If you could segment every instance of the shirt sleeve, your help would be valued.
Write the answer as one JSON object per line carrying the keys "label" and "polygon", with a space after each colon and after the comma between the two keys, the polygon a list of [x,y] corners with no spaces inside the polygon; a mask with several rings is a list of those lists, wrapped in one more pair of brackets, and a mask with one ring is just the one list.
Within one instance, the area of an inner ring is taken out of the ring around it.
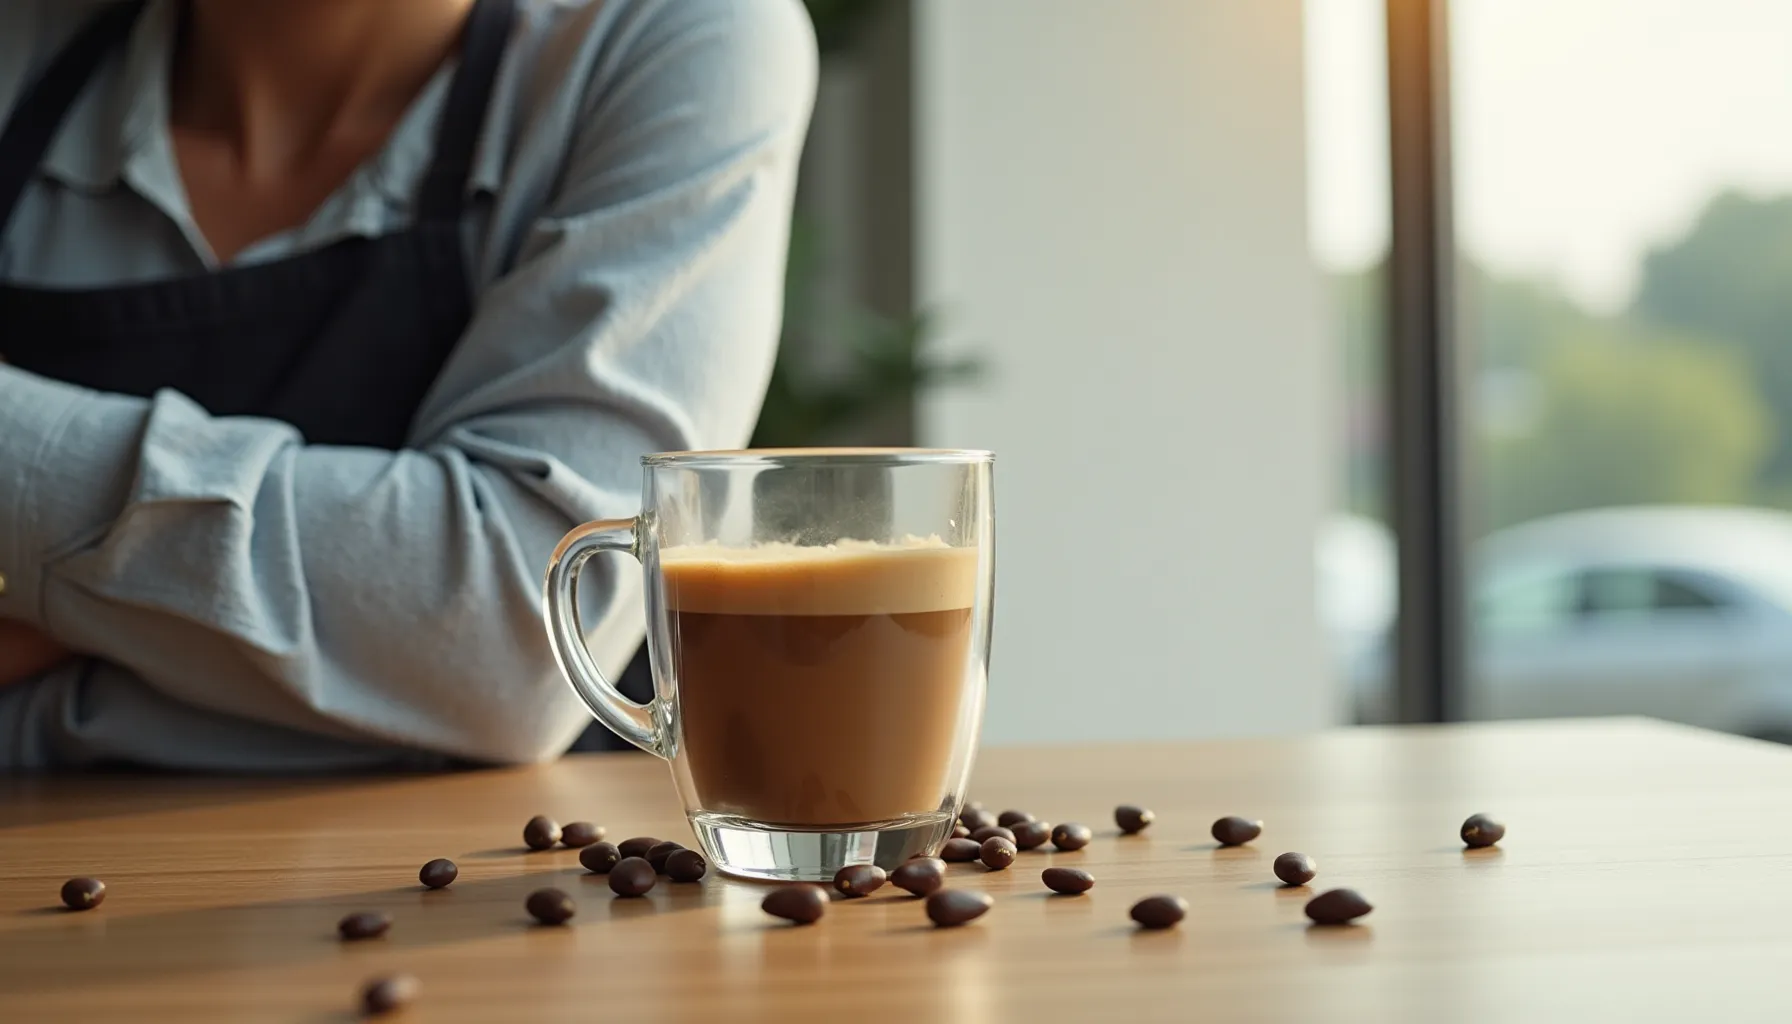
{"label": "shirt sleeve", "polygon": [[[557,674],[541,627],[539,581],[555,542],[577,521],[632,514],[638,507],[643,452],[740,445],[750,436],[776,351],[792,188],[815,86],[814,37],[796,0],[677,0],[644,8],[608,85],[591,93],[556,191],[518,245],[513,264],[480,295],[473,320],[419,415],[412,445],[401,452],[306,445],[288,425],[254,418],[215,418],[174,392],[147,400],[97,393],[0,366],[0,614],[45,628],[70,648],[123,668],[155,692],[206,712],[363,743],[370,740],[486,761],[523,762],[557,755],[590,719]],[[586,574],[587,622],[599,660],[619,668],[643,634],[639,567],[603,559]]]}

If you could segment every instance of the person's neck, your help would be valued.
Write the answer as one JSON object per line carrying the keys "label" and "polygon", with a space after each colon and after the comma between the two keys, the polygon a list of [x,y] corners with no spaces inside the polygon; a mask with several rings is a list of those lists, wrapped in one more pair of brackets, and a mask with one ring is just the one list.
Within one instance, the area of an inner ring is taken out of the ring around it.
{"label": "person's neck", "polygon": [[192,0],[172,82],[170,119],[179,128],[213,135],[234,151],[241,175],[250,180],[291,173],[322,152],[363,139],[384,138],[457,43],[470,0]]}

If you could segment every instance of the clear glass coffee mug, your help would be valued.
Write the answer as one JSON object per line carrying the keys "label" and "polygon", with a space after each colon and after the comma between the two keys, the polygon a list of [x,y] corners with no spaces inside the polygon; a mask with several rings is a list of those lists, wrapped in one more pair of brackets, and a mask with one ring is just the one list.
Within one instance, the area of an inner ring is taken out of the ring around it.
{"label": "clear glass coffee mug", "polygon": [[[597,718],[628,741],[667,760],[704,855],[719,869],[734,876],[777,881],[828,881],[844,865],[871,862],[890,870],[914,854],[935,851],[950,833],[970,773],[984,702],[993,581],[992,457],[988,452],[905,449],[796,449],[647,455],[642,510],[638,518],[587,523],[568,534],[554,554],[546,582],[546,625],[560,669]],[[655,699],[643,706],[626,699],[605,678],[586,647],[578,613],[578,579],[585,562],[602,551],[629,552],[643,563]]]}

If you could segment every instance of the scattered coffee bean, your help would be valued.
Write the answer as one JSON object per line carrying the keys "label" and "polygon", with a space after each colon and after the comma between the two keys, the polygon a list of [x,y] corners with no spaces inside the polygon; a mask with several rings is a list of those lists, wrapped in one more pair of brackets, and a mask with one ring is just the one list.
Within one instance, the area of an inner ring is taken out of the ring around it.
{"label": "scattered coffee bean", "polygon": [[672,853],[665,861],[664,872],[674,882],[689,883],[701,880],[707,872],[707,861],[697,850],[681,849]]}
{"label": "scattered coffee bean", "polygon": [[1033,815],[1024,811],[1011,809],[1003,812],[998,816],[997,824],[1004,827],[1012,828],[1021,823],[1035,820]]}
{"label": "scattered coffee bean", "polygon": [[884,885],[888,877],[882,868],[869,864],[856,864],[842,867],[834,877],[833,883],[836,890],[849,897],[862,897],[868,895]]}
{"label": "scattered coffee bean", "polygon": [[981,844],[970,838],[959,839],[955,838],[946,841],[941,850],[940,858],[948,862],[966,862],[977,859],[981,851]]}
{"label": "scattered coffee bean", "polygon": [[666,861],[673,853],[684,848],[682,844],[672,841],[664,841],[654,846],[645,854],[645,858],[652,866],[657,873],[664,873]]}
{"label": "scattered coffee bean", "polygon": [[555,888],[543,888],[533,892],[527,897],[525,905],[527,912],[543,925],[560,925],[571,919],[576,914],[576,906],[572,898],[562,890]]}
{"label": "scattered coffee bean", "polygon": [[629,897],[643,896],[655,886],[657,873],[648,861],[640,857],[624,857],[611,868],[608,879],[610,887],[618,896]]}
{"label": "scattered coffee bean", "polygon": [[1228,816],[1215,821],[1211,828],[1211,835],[1223,846],[1236,846],[1245,844],[1257,838],[1262,833],[1262,822],[1235,816]]}
{"label": "scattered coffee bean", "polygon": [[1311,856],[1296,852],[1287,852],[1278,856],[1273,863],[1273,873],[1288,886],[1302,886],[1311,881],[1316,875],[1316,862]]}
{"label": "scattered coffee bean", "polygon": [[582,866],[593,873],[608,874],[622,858],[620,851],[616,845],[600,841],[580,850],[579,859]]}
{"label": "scattered coffee bean", "polygon": [[925,907],[928,917],[937,927],[953,927],[962,925],[983,915],[993,906],[993,898],[986,893],[964,890],[940,889],[927,896]]}
{"label": "scattered coffee bean", "polygon": [[592,823],[580,821],[569,823],[562,828],[560,841],[567,848],[580,848],[587,847],[603,839],[605,835],[605,829]]}
{"label": "scattered coffee bean", "polygon": [[1019,850],[1032,850],[1046,843],[1051,837],[1052,828],[1049,823],[1033,820],[1017,823],[1012,828],[1015,844]]}
{"label": "scattered coffee bean", "polygon": [[437,858],[429,861],[421,868],[418,875],[420,883],[431,889],[439,889],[447,887],[458,878],[458,867],[453,861],[446,858]]}
{"label": "scattered coffee bean", "polygon": [[762,910],[771,915],[801,925],[811,924],[820,919],[825,912],[828,901],[825,891],[812,884],[801,883],[781,886],[766,896],[762,902]]}
{"label": "scattered coffee bean", "polygon": [[982,843],[993,837],[999,837],[1013,842],[1016,834],[1009,828],[997,825],[992,825],[974,831],[969,838],[975,842]]}
{"label": "scattered coffee bean", "polygon": [[528,820],[523,832],[524,843],[532,850],[545,850],[555,845],[561,839],[561,829],[553,819],[539,815]]}
{"label": "scattered coffee bean", "polygon": [[636,837],[624,841],[618,846],[619,852],[623,858],[634,857],[645,857],[650,850],[662,841],[654,837]]}
{"label": "scattered coffee bean", "polygon": [[964,809],[973,810],[984,810],[985,808],[981,802],[976,800],[968,800],[963,805]]}
{"label": "scattered coffee bean", "polygon": [[939,889],[944,883],[945,862],[939,858],[929,857],[920,857],[909,860],[898,866],[889,876],[890,883],[916,896],[926,896]]}
{"label": "scattered coffee bean", "polygon": [[1188,904],[1182,897],[1170,895],[1157,895],[1140,900],[1131,907],[1130,917],[1145,929],[1157,930],[1173,927],[1184,919],[1188,910]]}
{"label": "scattered coffee bean", "polygon": [[1057,825],[1051,832],[1051,841],[1059,851],[1072,851],[1084,848],[1092,841],[1093,833],[1089,827],[1078,823],[1071,822]]}
{"label": "scattered coffee bean", "polygon": [[60,890],[60,898],[67,907],[73,910],[87,910],[98,906],[105,899],[106,887],[102,880],[86,877],[78,877],[67,880]]}
{"label": "scattered coffee bean", "polygon": [[339,921],[338,930],[342,939],[351,941],[378,937],[385,934],[390,928],[391,918],[383,912],[360,912],[347,915]]}
{"label": "scattered coffee bean", "polygon": [[980,848],[980,859],[987,868],[997,871],[1007,869],[1013,862],[1017,854],[1017,845],[1009,839],[998,836],[991,836],[983,842]]}
{"label": "scattered coffee bean", "polygon": [[1347,923],[1370,912],[1373,908],[1361,895],[1352,889],[1341,888],[1327,891],[1309,901],[1305,907],[1305,914],[1317,924],[1328,925]]}
{"label": "scattered coffee bean", "polygon": [[980,808],[968,808],[961,813],[959,819],[962,824],[973,832],[979,829],[997,824],[997,816]]}
{"label": "scattered coffee bean", "polygon": [[954,824],[950,838],[969,838],[972,831],[961,822]]}
{"label": "scattered coffee bean", "polygon": [[1115,809],[1114,816],[1116,823],[1123,834],[1131,835],[1139,833],[1151,825],[1155,817],[1154,813],[1148,809],[1132,805],[1121,805]]}
{"label": "scattered coffee bean", "polygon": [[1478,813],[1466,819],[1461,827],[1460,834],[1462,841],[1470,848],[1483,848],[1495,845],[1502,839],[1506,831],[1505,825],[1485,814]]}
{"label": "scattered coffee bean", "polygon": [[399,1009],[414,1001],[420,989],[420,983],[414,975],[400,974],[375,979],[364,987],[361,1001],[364,1014],[379,1015]]}
{"label": "scattered coffee bean", "polygon": [[1066,894],[1078,894],[1086,892],[1094,886],[1095,882],[1094,876],[1085,870],[1060,867],[1052,867],[1044,870],[1041,877],[1046,886],[1057,893]]}

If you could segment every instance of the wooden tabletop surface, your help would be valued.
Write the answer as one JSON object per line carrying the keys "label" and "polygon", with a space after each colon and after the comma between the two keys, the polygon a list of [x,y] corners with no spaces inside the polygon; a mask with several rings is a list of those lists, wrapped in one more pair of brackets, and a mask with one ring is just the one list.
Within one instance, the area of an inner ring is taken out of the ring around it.
{"label": "wooden tabletop surface", "polygon": [[[712,878],[697,886],[662,883],[644,900],[619,900],[568,851],[524,853],[520,828],[535,813],[601,822],[614,840],[642,833],[690,841],[663,764],[641,755],[578,756],[538,768],[428,777],[255,782],[174,778],[0,779],[0,1021],[350,1021],[364,979],[403,970],[422,980],[417,1003],[392,1019],[442,1021],[917,1021],[1248,1020],[1279,1021],[1788,1021],[1792,1011],[1792,751],[1656,723],[1608,721],[1339,732],[1294,740],[990,750],[982,755],[973,794],[989,805],[1093,825],[1096,841],[1079,853],[1024,853],[1006,873],[954,864],[949,884],[985,890],[997,900],[988,916],[956,931],[929,928],[918,902],[888,888],[868,899],[835,905],[811,928],[784,926],[757,909],[766,888]],[[1314,891],[1354,886],[1377,908],[1357,927],[1308,928],[1301,907]],[[1193,910],[1177,931],[1140,933],[1126,915],[1135,899],[1162,891],[1184,895]],[[575,895],[579,914],[563,929],[531,926],[522,909],[527,892],[553,884]],[[1464,852],[1455,834],[1462,818],[1482,810],[1506,819],[1510,833],[1498,849]],[[82,913],[55,910],[60,883],[74,875],[100,876],[109,886],[104,906]],[[1264,835],[1249,847],[1216,850],[1207,826],[1227,813],[1264,818]],[[1317,857],[1320,875],[1309,890],[1277,889],[1269,864],[1286,849]],[[387,911],[395,921],[387,937],[351,944],[336,939],[336,920],[358,909]],[[1086,897],[1051,897],[1039,882],[1048,864],[1084,866],[1099,880]],[[1110,811],[1125,801],[1152,806],[1159,820],[1145,835],[1119,838]],[[436,893],[416,885],[417,867],[437,855],[459,862],[460,880]]]}

